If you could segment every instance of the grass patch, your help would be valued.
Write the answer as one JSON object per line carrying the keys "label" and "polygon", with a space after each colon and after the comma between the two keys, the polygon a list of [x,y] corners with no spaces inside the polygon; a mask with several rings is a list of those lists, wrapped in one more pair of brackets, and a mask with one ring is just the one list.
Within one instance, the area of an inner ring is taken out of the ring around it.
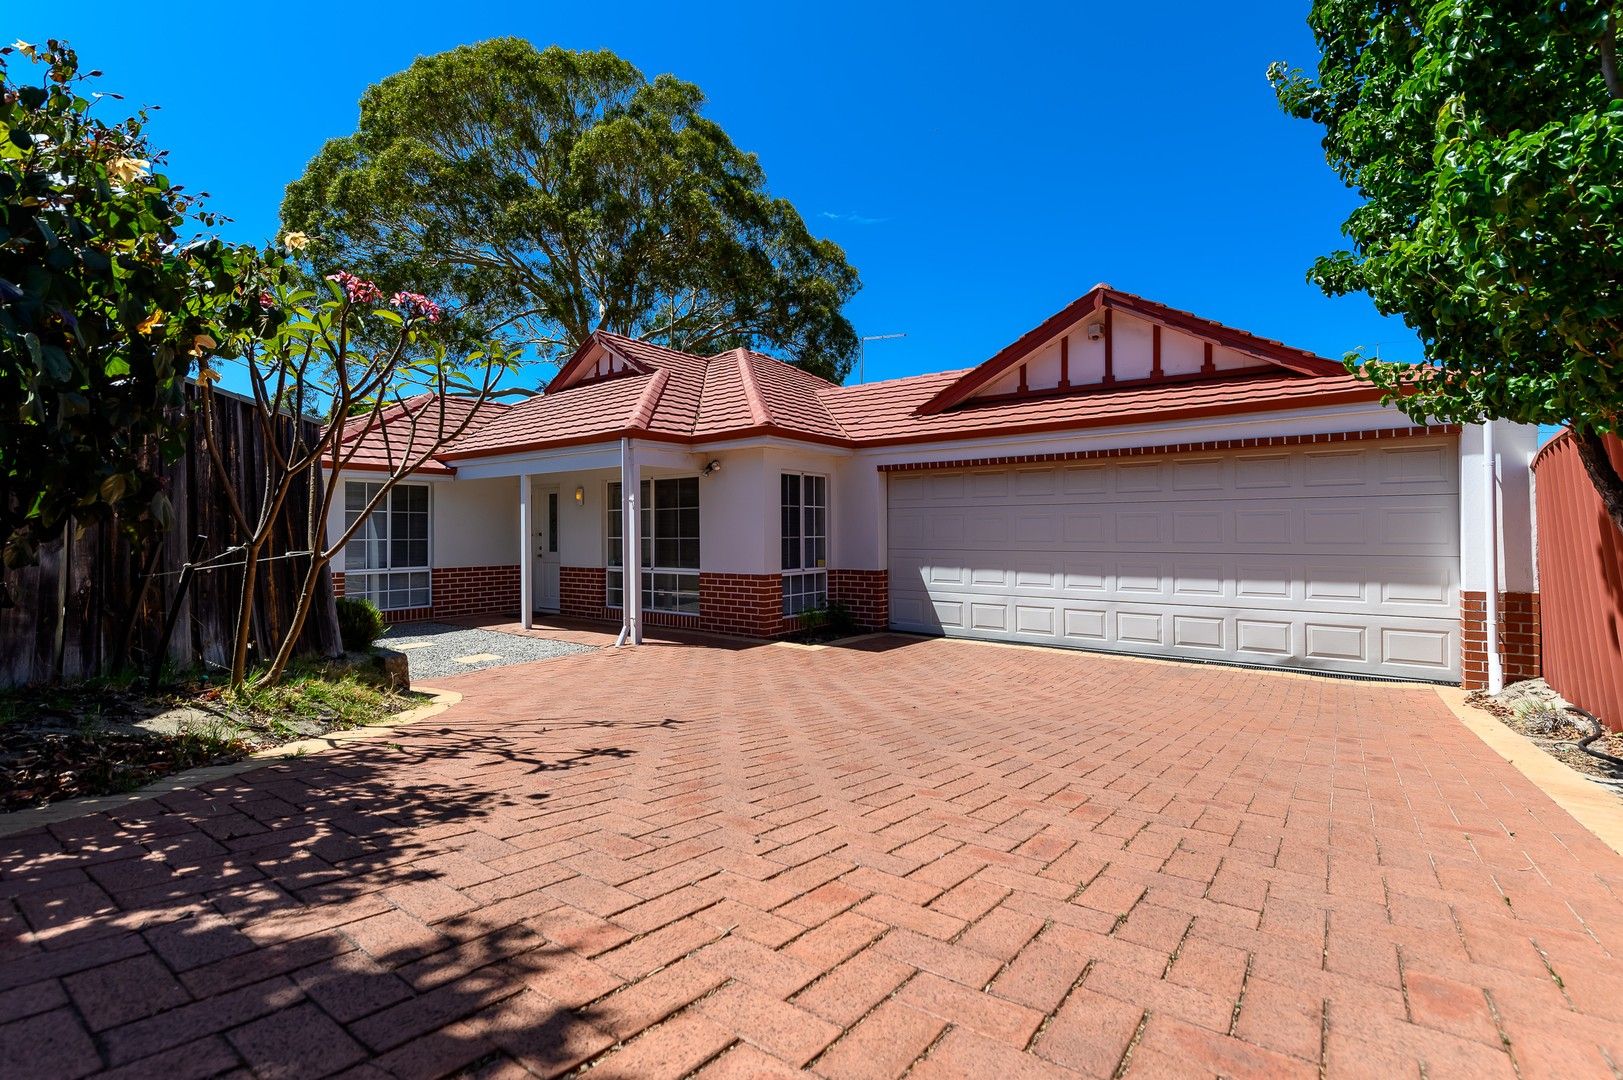
{"label": "grass patch", "polygon": [[259,689],[249,685],[237,690],[222,687],[213,699],[238,722],[282,736],[283,740],[376,723],[417,703],[420,697],[376,683],[365,670],[338,664],[304,664],[289,670],[280,684]]}

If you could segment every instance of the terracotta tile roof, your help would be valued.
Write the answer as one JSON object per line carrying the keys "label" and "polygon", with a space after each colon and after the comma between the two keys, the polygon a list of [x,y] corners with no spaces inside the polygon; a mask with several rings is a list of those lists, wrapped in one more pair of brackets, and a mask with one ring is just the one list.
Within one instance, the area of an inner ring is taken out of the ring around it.
{"label": "terracotta tile roof", "polygon": [[[618,439],[626,435],[692,443],[766,434],[844,446],[860,446],[1122,424],[1376,399],[1379,394],[1328,360],[1104,286],[1099,286],[978,367],[857,386],[838,386],[773,357],[740,348],[704,357],[600,331],[568,361],[543,394],[511,406],[495,406],[439,457],[442,471],[459,459]],[[1104,303],[1270,361],[1268,366],[1203,378],[1120,384],[981,400],[971,396],[1002,369]],[[600,366],[605,349],[626,361],[611,371]]]}
{"label": "terracotta tile roof", "polygon": [[1249,373],[1206,381],[1132,385],[1112,388],[971,403],[943,413],[921,414],[919,408],[965,373],[949,372],[832,390],[822,394],[822,400],[850,439],[858,443],[893,443],[977,435],[989,435],[1177,419],[1378,398],[1379,393],[1347,374],[1308,376],[1282,371]]}
{"label": "terracotta tile roof", "polygon": [[[410,456],[424,452],[437,441],[441,430],[440,410],[434,405],[435,395],[424,393],[403,400],[380,411],[376,418],[369,413],[346,418],[342,435],[340,456],[348,463],[343,467],[364,470],[389,470]],[[444,430],[448,434],[471,415],[468,425],[460,434],[463,441],[493,423],[511,407],[505,403],[487,400],[475,410],[475,400],[454,395],[445,397]],[[452,471],[439,461],[429,460],[418,472],[447,473]]]}
{"label": "terracotta tile roof", "polygon": [[509,407],[500,417],[459,440],[444,457],[448,459],[513,452],[550,443],[581,442],[587,437],[615,438],[626,430],[645,405],[644,396],[660,382],[658,374],[622,376],[574,387],[559,393],[538,395]]}

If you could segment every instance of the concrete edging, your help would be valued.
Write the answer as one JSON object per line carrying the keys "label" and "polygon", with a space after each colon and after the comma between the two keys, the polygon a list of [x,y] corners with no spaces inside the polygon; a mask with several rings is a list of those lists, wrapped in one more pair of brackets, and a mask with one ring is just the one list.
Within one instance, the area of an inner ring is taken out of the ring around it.
{"label": "concrete edging", "polygon": [[1535,743],[1488,713],[1466,703],[1467,691],[1454,687],[1437,687],[1437,692],[1445,705],[1466,728],[1517,770],[1578,822],[1614,851],[1623,854],[1623,798],[1615,791],[1582,775],[1546,752]]}
{"label": "concrete edging", "polygon": [[237,761],[185,770],[162,778],[131,792],[108,795],[75,797],[37,807],[0,814],[0,838],[35,828],[98,813],[121,806],[226,778],[285,759],[302,756],[379,736],[399,727],[437,715],[463,699],[460,693],[423,686],[413,686],[411,692],[432,695],[427,703],[390,716],[376,724],[337,731],[264,749]]}

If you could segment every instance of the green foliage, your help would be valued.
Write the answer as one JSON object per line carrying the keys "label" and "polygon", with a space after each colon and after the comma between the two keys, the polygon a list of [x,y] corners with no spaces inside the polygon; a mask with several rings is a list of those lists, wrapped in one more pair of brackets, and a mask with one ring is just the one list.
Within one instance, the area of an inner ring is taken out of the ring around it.
{"label": "green foliage", "polygon": [[1378,0],[1316,0],[1309,19],[1322,53],[1316,78],[1274,64],[1269,74],[1285,112],[1324,125],[1328,162],[1364,200],[1343,225],[1353,247],[1318,259],[1309,276],[1331,295],[1366,291],[1384,314],[1399,314],[1420,334],[1428,364],[1347,360],[1411,417],[1470,423],[1494,417],[1529,423],[1570,425],[1581,434],[1617,432],[1623,424],[1623,291],[1623,95],[1614,73],[1616,4],[1539,0],[1455,0],[1427,5]]}
{"label": "green foliage", "polygon": [[336,602],[340,635],[345,651],[363,652],[369,649],[374,642],[385,634],[387,628],[381,612],[370,600],[345,597],[339,597]]}
{"label": "green foliage", "polygon": [[[80,75],[74,51],[55,41],[39,49],[22,43],[0,50],[0,477],[0,539],[7,568],[33,564],[40,542],[58,536],[69,517],[81,522],[113,515],[138,538],[168,525],[170,506],[155,477],[158,456],[172,461],[185,448],[181,398],[191,362],[227,334],[242,305],[230,306],[240,253],[214,240],[188,241],[180,232],[190,223],[211,224],[192,198],[152,169],[162,160],[145,139],[145,113],[109,124],[95,117],[96,98],[85,86],[98,72]],[[16,70],[18,52],[33,63]]]}
{"label": "green foliage", "polygon": [[856,619],[849,607],[839,601],[830,600],[825,605],[805,611],[800,615],[800,627],[802,632],[817,636],[826,636],[834,638],[848,636],[856,631],[857,627]]}
{"label": "green foliage", "polygon": [[221,706],[248,729],[267,734],[274,742],[310,734],[310,729],[341,730],[381,723],[422,700],[372,681],[365,671],[340,662],[330,664],[309,662],[292,665],[280,681],[273,684],[256,682],[221,691]]}
{"label": "green foliage", "polygon": [[769,196],[760,164],[703,115],[700,90],[667,74],[651,80],[610,52],[539,51],[524,40],[505,37],[423,58],[364,93],[357,133],[328,142],[287,191],[282,210],[284,227],[311,238],[307,254],[318,275],[340,266],[363,272],[388,290],[416,287],[460,309],[439,331],[448,341],[500,332],[551,359],[570,352],[598,327],[704,353],[746,344],[783,351],[810,370],[838,379],[848,371],[858,340],[841,310],[859,283],[838,246],[813,236],[789,202]]}

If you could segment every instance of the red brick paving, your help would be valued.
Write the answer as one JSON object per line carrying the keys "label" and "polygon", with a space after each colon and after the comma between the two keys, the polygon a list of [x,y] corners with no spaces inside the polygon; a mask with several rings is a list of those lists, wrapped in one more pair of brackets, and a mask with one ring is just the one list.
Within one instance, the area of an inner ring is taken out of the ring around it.
{"label": "red brick paving", "polygon": [[1623,1061],[1623,904],[1623,862],[1460,726],[1431,691],[942,641],[880,638],[837,649],[654,644],[481,672],[454,681],[464,703],[390,736],[0,841],[0,1070],[8,1077],[260,1075],[702,1077],[1164,1076],[1609,1076]]}

